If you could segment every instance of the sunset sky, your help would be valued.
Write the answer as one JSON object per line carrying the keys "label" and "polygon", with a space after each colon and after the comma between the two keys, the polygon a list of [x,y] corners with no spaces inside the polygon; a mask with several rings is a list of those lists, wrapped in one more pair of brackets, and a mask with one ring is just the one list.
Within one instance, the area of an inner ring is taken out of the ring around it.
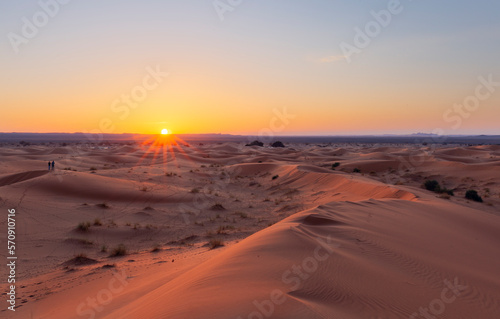
{"label": "sunset sky", "polygon": [[[175,133],[212,133],[255,134],[272,131],[276,135],[307,134],[392,134],[439,131],[446,134],[500,134],[500,34],[500,1],[400,1],[356,1],[236,0],[204,1],[200,0],[84,1],[22,0],[0,2],[0,29],[3,36],[0,45],[1,132],[56,132],[159,133],[164,127]],[[468,108],[453,105],[469,103]]]}

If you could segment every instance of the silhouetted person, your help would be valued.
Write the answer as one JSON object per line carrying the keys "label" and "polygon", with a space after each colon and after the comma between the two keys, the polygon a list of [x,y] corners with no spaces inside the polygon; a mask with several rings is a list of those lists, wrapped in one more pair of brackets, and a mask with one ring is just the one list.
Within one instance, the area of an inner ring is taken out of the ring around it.
{"label": "silhouetted person", "polygon": [[55,167],[55,163],[53,160],[52,162],[52,169],[53,171]]}
{"label": "silhouetted person", "polygon": [[49,160],[48,165],[48,169],[50,172],[51,168],[51,163]]}

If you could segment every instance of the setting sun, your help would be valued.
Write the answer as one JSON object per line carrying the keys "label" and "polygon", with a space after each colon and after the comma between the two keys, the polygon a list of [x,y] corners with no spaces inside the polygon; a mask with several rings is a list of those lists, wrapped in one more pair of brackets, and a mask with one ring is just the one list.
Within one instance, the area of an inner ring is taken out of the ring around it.
{"label": "setting sun", "polygon": [[161,132],[161,134],[165,135],[170,133],[168,129],[162,129]]}

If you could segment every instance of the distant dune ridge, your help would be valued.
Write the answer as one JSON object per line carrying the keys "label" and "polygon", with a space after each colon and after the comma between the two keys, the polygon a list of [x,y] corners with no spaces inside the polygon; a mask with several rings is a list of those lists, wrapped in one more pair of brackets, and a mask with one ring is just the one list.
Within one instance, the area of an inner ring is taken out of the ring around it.
{"label": "distant dune ridge", "polygon": [[[15,208],[18,215],[18,247],[19,259],[17,309],[14,314],[2,306],[0,316],[7,318],[301,318],[474,318],[496,319],[500,317],[500,254],[500,146],[359,144],[309,145],[285,141],[285,148],[245,147],[245,142],[206,142],[202,145],[176,146],[147,153],[148,146],[111,144],[104,150],[86,144],[75,153],[72,146],[1,146],[0,193],[3,208]],[[454,192],[454,196],[428,191],[421,186],[427,180],[437,180],[441,186]],[[475,189],[485,202],[479,203],[465,199],[465,192]],[[43,170],[50,159],[56,162],[56,172]]]}

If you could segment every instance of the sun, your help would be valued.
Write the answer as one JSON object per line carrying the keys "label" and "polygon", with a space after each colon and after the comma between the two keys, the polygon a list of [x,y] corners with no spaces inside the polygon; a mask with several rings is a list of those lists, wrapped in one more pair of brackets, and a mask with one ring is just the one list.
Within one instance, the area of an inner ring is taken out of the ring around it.
{"label": "sun", "polygon": [[165,128],[161,130],[161,134],[164,135],[170,134],[169,130]]}

